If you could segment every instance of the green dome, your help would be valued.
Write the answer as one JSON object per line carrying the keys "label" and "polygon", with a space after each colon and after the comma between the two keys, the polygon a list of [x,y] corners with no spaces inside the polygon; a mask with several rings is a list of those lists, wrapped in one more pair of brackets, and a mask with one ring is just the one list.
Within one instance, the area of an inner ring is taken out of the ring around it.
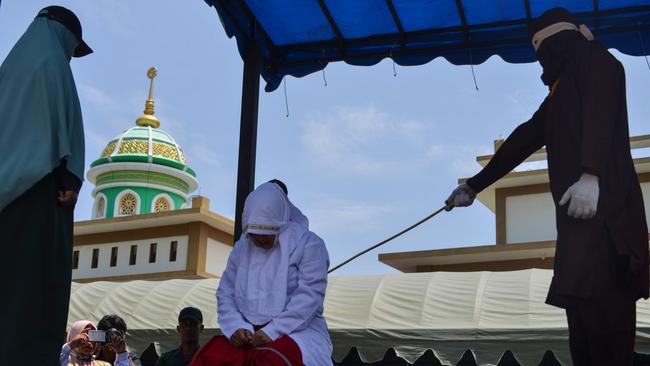
{"label": "green dome", "polygon": [[[87,175],[88,181],[95,185],[91,195],[95,198],[93,218],[107,218],[160,212],[186,208],[189,201],[189,195],[199,187],[195,172],[189,167],[183,150],[168,133],[159,129],[160,122],[154,115],[152,93],[152,84],[146,104],[144,114],[136,120],[136,126],[128,129],[109,141],[97,160],[93,161]],[[147,71],[152,83],[156,74],[155,67]]]}
{"label": "green dome", "polygon": [[91,167],[113,162],[143,162],[163,165],[184,171],[195,177],[195,173],[187,164],[187,160],[182,149],[167,132],[148,126],[135,126],[123,132],[111,140],[103,150],[99,158],[92,163]]}

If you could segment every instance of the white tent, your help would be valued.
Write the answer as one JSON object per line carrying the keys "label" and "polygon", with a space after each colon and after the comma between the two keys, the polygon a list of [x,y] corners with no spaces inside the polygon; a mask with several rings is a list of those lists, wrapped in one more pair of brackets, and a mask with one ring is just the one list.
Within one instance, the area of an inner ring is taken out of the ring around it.
{"label": "white tent", "polygon": [[[343,276],[330,278],[325,303],[325,313],[334,345],[334,359],[340,362],[354,346],[364,361],[371,362],[382,359],[388,349],[394,349],[397,355],[412,363],[430,348],[442,363],[455,365],[467,349],[472,351],[479,365],[496,365],[505,351],[509,349],[523,366],[538,365],[546,350],[551,350],[563,365],[570,365],[567,326],[563,310],[544,304],[553,271],[531,269],[511,272],[443,272],[370,276]],[[201,280],[186,280],[73,283],[68,324],[83,318],[97,322],[104,314],[117,314],[124,318],[128,326],[128,345],[134,350],[141,351],[151,343],[158,343],[162,352],[178,346],[177,315],[185,306],[195,306],[203,311],[206,338],[217,332],[215,291],[219,280]],[[639,301],[637,308],[637,352],[648,353],[650,349],[650,301]]]}

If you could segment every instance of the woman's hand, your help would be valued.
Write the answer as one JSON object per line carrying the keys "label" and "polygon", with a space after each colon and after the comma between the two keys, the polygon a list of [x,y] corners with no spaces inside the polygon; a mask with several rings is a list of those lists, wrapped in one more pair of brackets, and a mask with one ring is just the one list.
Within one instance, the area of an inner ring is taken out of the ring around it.
{"label": "woman's hand", "polygon": [[90,344],[89,338],[87,334],[85,333],[81,333],[67,343],[70,348],[74,350],[74,349]]}
{"label": "woman's hand", "polygon": [[247,329],[240,328],[232,335],[230,340],[233,345],[238,348],[240,348],[247,345],[252,345],[253,341],[253,336],[250,331],[246,330]]}
{"label": "woman's hand", "polygon": [[273,340],[268,337],[268,335],[261,330],[257,330],[254,334],[252,344],[253,342],[253,346],[259,346],[267,344],[272,342]]}

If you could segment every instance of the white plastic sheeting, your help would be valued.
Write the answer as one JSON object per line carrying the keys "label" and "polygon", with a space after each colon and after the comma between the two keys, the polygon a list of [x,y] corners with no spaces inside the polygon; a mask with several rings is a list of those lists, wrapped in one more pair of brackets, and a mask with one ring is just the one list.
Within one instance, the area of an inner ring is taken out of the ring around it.
{"label": "white plastic sheeting", "polygon": [[[567,327],[563,310],[543,304],[553,272],[548,270],[531,269],[511,272],[444,272],[366,276],[343,276],[330,278],[325,303],[325,313],[334,345],[334,359],[341,361],[352,347],[357,347],[361,358],[368,362],[380,360],[388,349],[393,348],[400,357],[412,363],[430,348],[443,363],[456,364],[466,350],[472,351],[479,365],[496,365],[505,351],[509,349],[523,366],[538,365],[546,350],[551,350],[563,365],[570,365]],[[152,342],[158,342],[163,352],[177,346],[179,341],[176,329],[178,312],[185,306],[195,306],[202,310],[207,331],[204,338],[214,335],[217,331],[215,291],[219,283],[217,279],[187,280],[73,283],[68,324],[80,319],[99,320],[104,314],[119,314],[128,324],[128,341],[130,348],[140,352]],[[650,349],[650,302],[640,301],[637,307],[637,352],[649,353]]]}

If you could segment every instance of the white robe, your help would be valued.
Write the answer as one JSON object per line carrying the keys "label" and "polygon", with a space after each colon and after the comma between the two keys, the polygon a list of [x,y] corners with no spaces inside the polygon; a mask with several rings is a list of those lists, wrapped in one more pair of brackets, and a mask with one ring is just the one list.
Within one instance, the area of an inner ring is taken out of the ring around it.
{"label": "white robe", "polygon": [[[332,346],[326,322],[323,316],[323,304],[327,283],[327,272],[329,265],[328,252],[322,239],[307,229],[305,222],[291,222],[288,214],[292,207],[284,195],[288,207],[283,219],[276,218],[275,222],[284,220],[278,242],[269,250],[257,247],[243,234],[231,253],[217,292],[217,304],[218,322],[223,334],[229,338],[239,329],[246,329],[253,333],[253,325],[262,325],[268,322],[262,329],[273,341],[284,335],[290,336],[298,345],[302,353],[303,363],[307,366],[331,366]],[[285,302],[278,307],[278,300]],[[262,210],[250,210],[258,213]],[[269,194],[276,194],[272,189]],[[277,283],[279,278],[284,283]]]}

